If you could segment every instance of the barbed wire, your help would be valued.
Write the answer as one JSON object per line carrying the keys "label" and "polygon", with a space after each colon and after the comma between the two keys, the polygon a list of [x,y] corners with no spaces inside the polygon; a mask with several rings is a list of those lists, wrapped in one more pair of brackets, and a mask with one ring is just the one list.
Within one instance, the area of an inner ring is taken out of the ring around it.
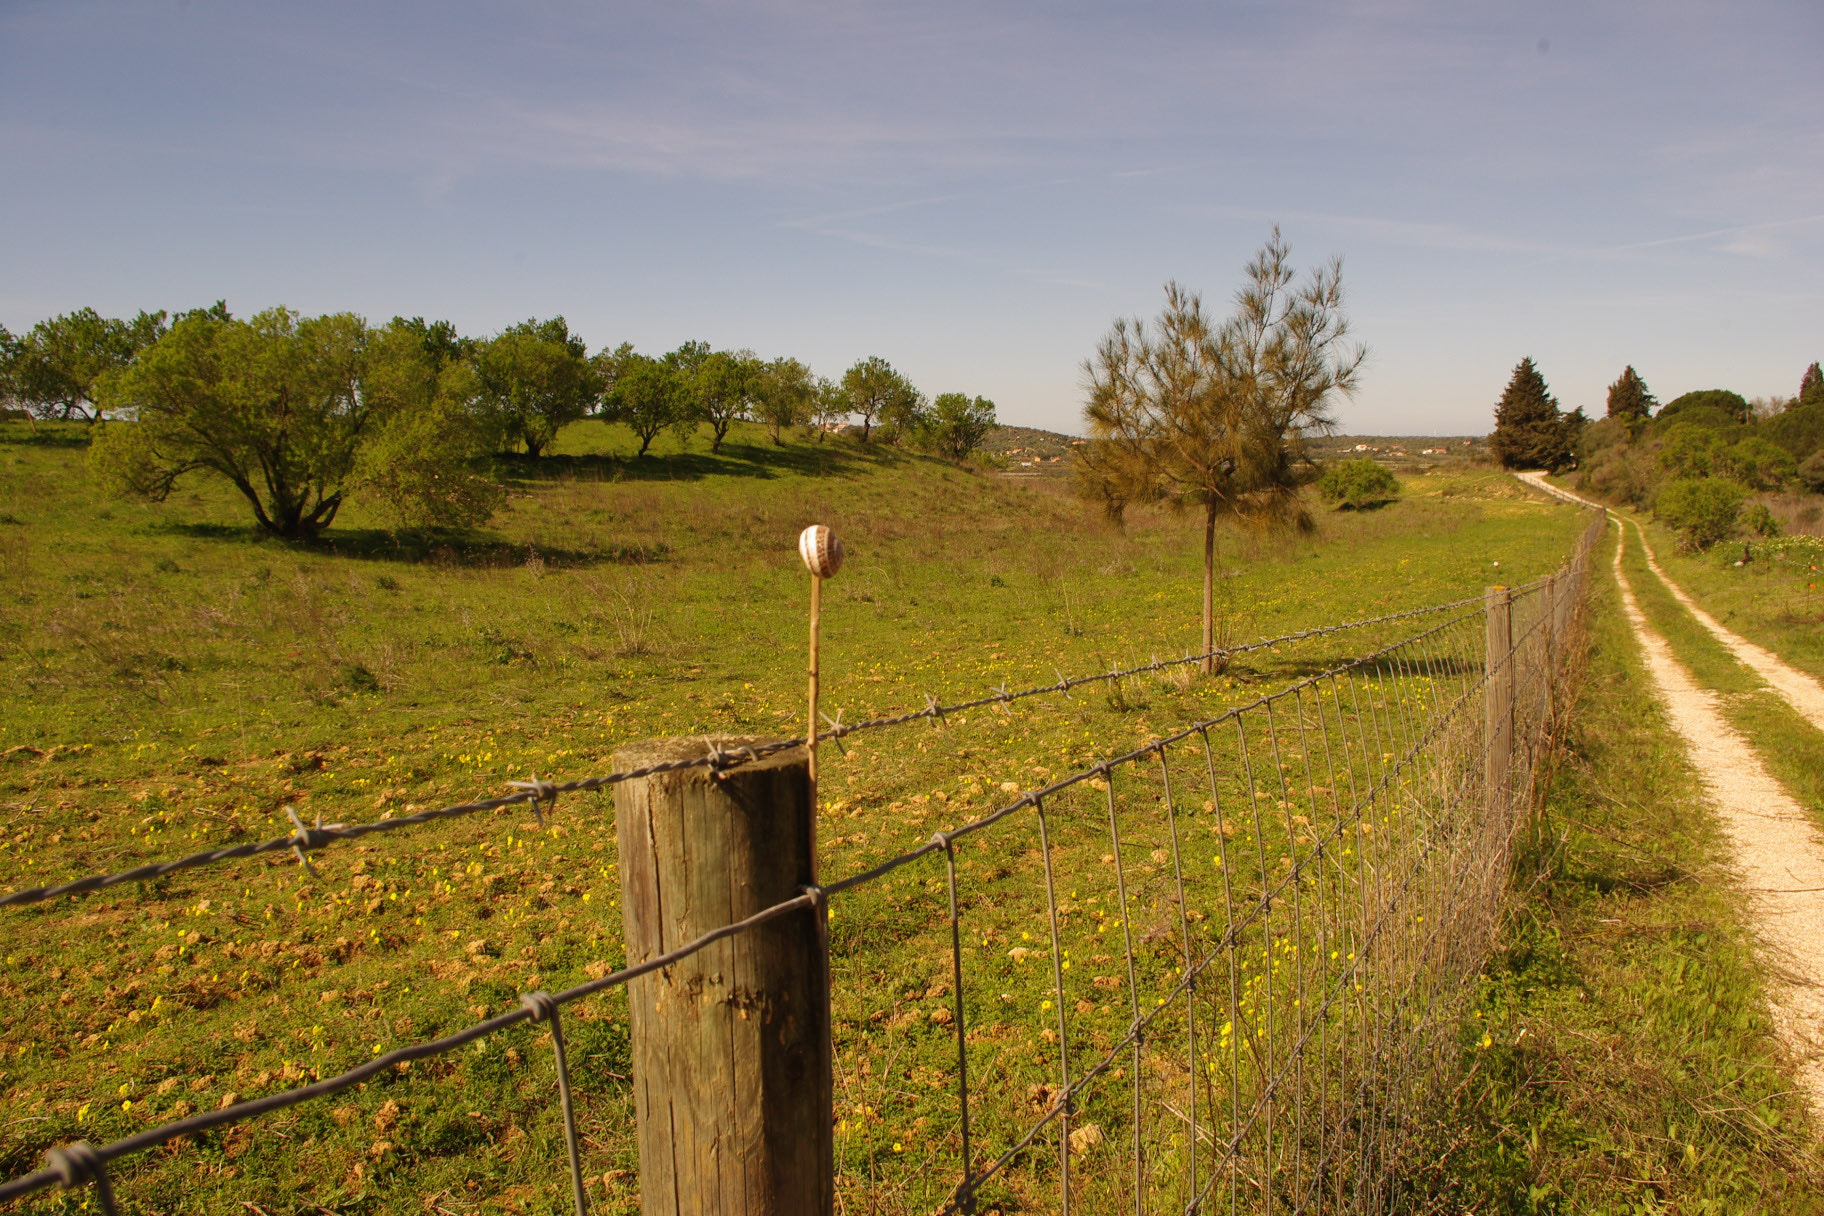
{"label": "barbed wire", "polygon": [[[662,773],[703,768],[729,770],[806,744],[802,737],[723,751],[712,743],[709,754],[568,781],[509,781],[520,793],[458,803],[356,825],[322,823],[320,814],[307,828],[287,806],[295,830],[289,835],[196,853],[168,861],[149,863],[122,871],[27,888],[0,895],[0,907],[25,905],[67,896],[72,897],[130,882],[149,882],[180,871],[289,849],[307,871],[309,854],[333,843],[514,806],[531,806],[543,827],[543,808],[554,807],[558,795],[596,790]],[[1441,612],[1480,602],[1480,597],[1471,597],[1361,620],[1316,627],[1270,638],[1097,674],[1059,678],[1057,682],[1014,691],[1002,690],[945,706],[928,697],[925,709],[846,724],[824,715],[831,728],[817,733],[818,742],[839,742],[856,734],[926,720],[942,723],[948,716],[983,707],[1004,706],[1032,697],[1063,693],[1086,685],[1121,680],[1211,659],[1222,659],[1319,637]],[[1537,587],[1538,581],[1515,590],[1517,594]]]}

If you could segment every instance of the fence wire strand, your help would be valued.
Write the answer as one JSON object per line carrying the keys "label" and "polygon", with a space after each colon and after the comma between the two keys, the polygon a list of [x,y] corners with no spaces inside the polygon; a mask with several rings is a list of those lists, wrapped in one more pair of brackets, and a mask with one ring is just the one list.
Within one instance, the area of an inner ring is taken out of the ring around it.
{"label": "fence wire strand", "polygon": [[[508,781],[519,793],[458,803],[357,825],[317,823],[305,828],[291,807],[285,808],[294,826],[293,834],[202,852],[109,874],[94,875],[53,885],[26,888],[0,895],[0,907],[25,905],[65,896],[77,896],[125,883],[154,881],[175,872],[280,851],[292,850],[303,868],[310,869],[309,854],[334,843],[514,806],[530,806],[542,826],[545,812],[555,807],[558,795],[598,790],[663,773],[702,768],[728,770],[807,744],[803,737],[723,752],[712,744],[707,755],[566,781]],[[1225,661],[1237,655],[1459,608],[1478,600],[1464,599],[1345,623],[1322,626],[1259,640],[1097,674],[1058,678],[1057,682],[1010,692],[1003,686],[986,695],[943,706],[926,694],[927,706],[921,710],[842,724],[840,711],[833,717],[822,715],[831,728],[817,733],[818,742],[838,742],[859,733],[924,721],[938,723],[975,708],[1004,707],[1029,698],[1067,693],[1081,686],[1114,682],[1213,659]]]}

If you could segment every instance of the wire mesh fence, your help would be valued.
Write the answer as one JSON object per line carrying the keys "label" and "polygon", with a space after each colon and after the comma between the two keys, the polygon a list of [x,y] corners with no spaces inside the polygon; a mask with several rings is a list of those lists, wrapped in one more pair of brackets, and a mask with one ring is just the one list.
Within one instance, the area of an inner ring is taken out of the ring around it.
{"label": "wire mesh fence", "polygon": [[[1575,653],[1596,520],[1563,570],[1535,585],[1435,608],[1428,627],[1307,675],[1288,686],[1031,790],[878,865],[772,903],[677,948],[557,993],[526,993],[519,1008],[309,1085],[154,1127],[110,1144],[54,1148],[45,1169],[0,1185],[0,1202],[50,1187],[92,1184],[105,1211],[118,1205],[108,1163],[356,1086],[405,1062],[455,1051],[522,1022],[549,1022],[569,1167],[557,1189],[584,1212],[589,1146],[628,1127],[580,1133],[572,1086],[559,1009],[582,1000],[620,1000],[628,982],[693,958],[735,960],[760,925],[806,922],[825,937],[832,974],[834,1200],[847,1211],[1391,1212],[1401,1210],[1415,1127],[1471,1047],[1465,1004],[1499,921],[1509,864],[1560,716],[1560,675]],[[548,800],[553,783],[539,783],[506,802]],[[710,749],[709,766],[745,762]],[[892,723],[940,716],[936,704]]]}

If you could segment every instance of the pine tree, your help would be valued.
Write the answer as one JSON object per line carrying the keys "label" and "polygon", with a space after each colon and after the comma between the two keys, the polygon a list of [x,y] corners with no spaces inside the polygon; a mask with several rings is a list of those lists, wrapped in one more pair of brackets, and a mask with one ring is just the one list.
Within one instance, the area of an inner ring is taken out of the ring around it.
{"label": "pine tree", "polygon": [[1505,468],[1543,468],[1554,471],[1569,465],[1571,458],[1571,434],[1565,417],[1531,358],[1527,356],[1516,368],[1496,408],[1494,429],[1489,446]]}
{"label": "pine tree", "polygon": [[1815,360],[1806,370],[1801,380],[1797,405],[1809,405],[1815,402],[1824,402],[1824,371]]}
{"label": "pine tree", "polygon": [[1608,388],[1606,417],[1620,417],[1633,421],[1646,421],[1657,402],[1633,367],[1629,364],[1617,380]]}

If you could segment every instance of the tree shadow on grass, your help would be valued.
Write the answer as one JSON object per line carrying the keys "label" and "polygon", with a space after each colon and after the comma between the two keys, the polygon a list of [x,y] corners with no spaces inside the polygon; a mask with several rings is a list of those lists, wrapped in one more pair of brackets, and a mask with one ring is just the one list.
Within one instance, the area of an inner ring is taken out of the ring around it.
{"label": "tree shadow on grass", "polygon": [[391,532],[381,529],[336,529],[310,542],[291,542],[268,536],[255,527],[218,524],[165,522],[151,525],[149,531],[162,534],[251,545],[270,545],[298,552],[358,560],[487,569],[509,568],[536,562],[550,568],[578,568],[605,565],[639,565],[664,560],[670,551],[665,545],[604,545],[591,548],[547,547],[475,534],[435,531]]}
{"label": "tree shadow on grass", "polygon": [[717,454],[706,451],[655,453],[640,457],[603,453],[542,455],[537,458],[516,454],[494,456],[494,468],[503,479],[524,482],[574,478],[605,481],[694,481],[716,476],[767,479],[788,476],[851,478],[913,458],[909,454],[881,443],[866,447],[843,441],[778,446],[728,441]]}
{"label": "tree shadow on grass", "polygon": [[94,433],[87,423],[40,422],[35,430],[28,422],[18,419],[0,419],[0,444],[57,448],[87,448]]}

